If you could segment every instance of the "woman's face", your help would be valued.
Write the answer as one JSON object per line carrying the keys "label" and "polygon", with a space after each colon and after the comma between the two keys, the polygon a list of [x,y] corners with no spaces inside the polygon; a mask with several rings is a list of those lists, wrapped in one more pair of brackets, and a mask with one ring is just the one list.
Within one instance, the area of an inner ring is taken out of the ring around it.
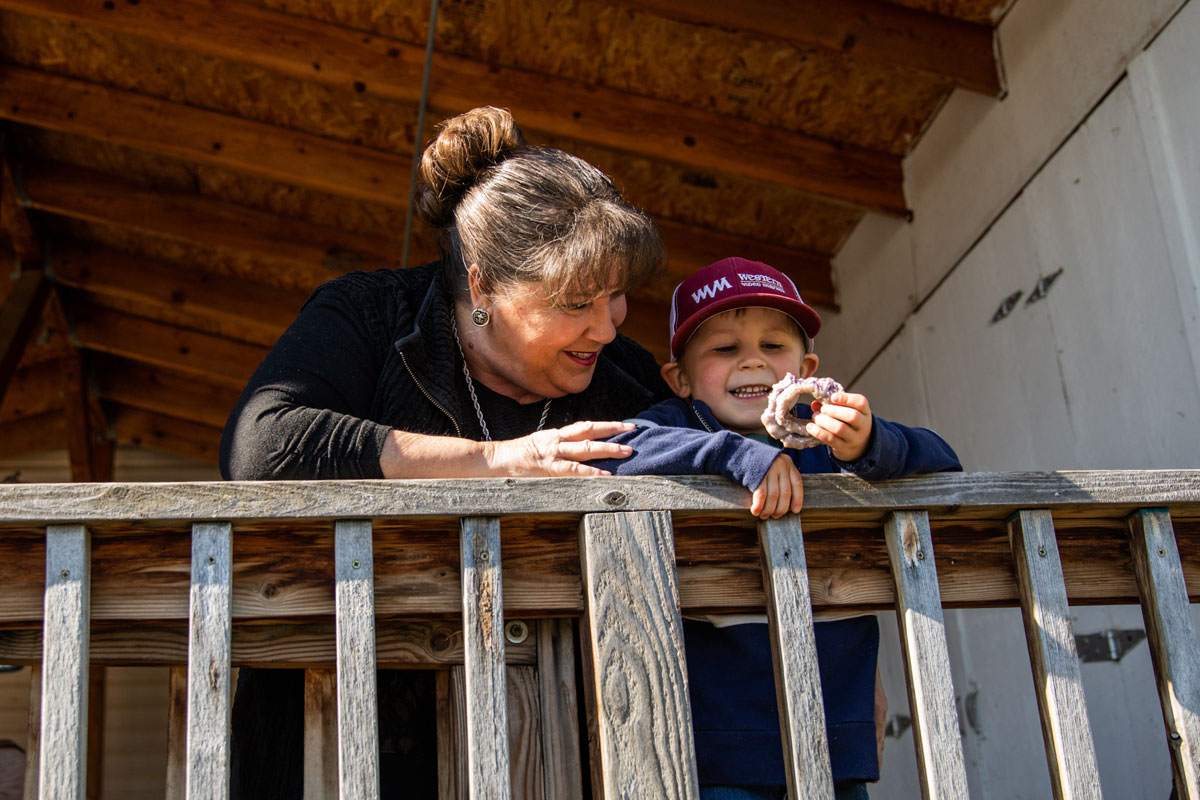
{"label": "woman's face", "polygon": [[524,403],[581,392],[590,384],[600,350],[615,338],[617,328],[625,319],[627,308],[623,290],[606,292],[587,302],[560,306],[549,301],[541,284],[521,283],[473,299],[491,312],[491,322],[484,328],[474,330],[467,362],[473,376],[495,391]]}

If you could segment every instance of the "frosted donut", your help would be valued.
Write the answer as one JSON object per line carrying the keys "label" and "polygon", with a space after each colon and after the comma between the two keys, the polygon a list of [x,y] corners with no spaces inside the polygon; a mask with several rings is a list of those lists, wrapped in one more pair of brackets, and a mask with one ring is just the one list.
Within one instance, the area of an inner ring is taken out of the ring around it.
{"label": "frosted donut", "polygon": [[762,416],[761,420],[768,434],[782,442],[785,447],[796,449],[804,449],[821,444],[819,440],[807,434],[804,429],[808,421],[800,418],[793,413],[800,397],[811,396],[818,401],[824,401],[834,394],[844,391],[844,387],[834,379],[813,377],[801,379],[789,372],[785,377],[773,386],[769,395],[767,407]]}

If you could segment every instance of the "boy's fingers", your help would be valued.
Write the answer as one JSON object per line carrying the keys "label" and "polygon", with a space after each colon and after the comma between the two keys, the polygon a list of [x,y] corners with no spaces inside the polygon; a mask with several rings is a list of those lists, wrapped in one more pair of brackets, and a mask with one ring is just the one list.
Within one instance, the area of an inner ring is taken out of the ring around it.
{"label": "boy's fingers", "polygon": [[839,392],[829,397],[829,405],[841,406],[852,408],[861,413],[869,413],[869,403],[865,395],[856,393],[844,392]]}

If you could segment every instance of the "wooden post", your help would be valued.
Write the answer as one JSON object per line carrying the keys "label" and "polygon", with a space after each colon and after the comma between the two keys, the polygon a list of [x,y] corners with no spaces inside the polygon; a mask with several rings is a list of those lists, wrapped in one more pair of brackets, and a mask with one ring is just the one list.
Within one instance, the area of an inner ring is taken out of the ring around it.
{"label": "wooden post", "polygon": [[586,514],[582,520],[581,551],[587,630],[586,640],[594,670],[583,679],[592,684],[600,744],[602,786],[592,790],[606,798],[698,798],[698,785],[670,515],[669,511]]}
{"label": "wooden post", "polygon": [[896,593],[896,605],[922,792],[924,797],[932,800],[967,798],[967,782],[930,530],[926,511],[889,513],[885,523],[885,534]]}
{"label": "wooden post", "polygon": [[1176,791],[1180,800],[1200,800],[1200,645],[1191,621],[1188,594],[1170,515],[1166,509],[1141,509],[1129,518],[1128,523],[1133,560],[1171,757]]}
{"label": "wooden post", "polygon": [[466,696],[467,739],[469,796],[474,800],[489,798],[504,800],[511,797],[505,676],[505,650],[500,553],[500,527],[497,517],[461,519],[462,606]]}
{"label": "wooden post", "polygon": [[379,761],[373,570],[372,526],[370,520],[340,520],[335,523],[335,543],[338,743],[339,796],[341,800],[375,800],[379,795]]}
{"label": "wooden post", "polygon": [[818,664],[810,596],[800,517],[793,514],[780,519],[760,522],[758,528],[775,674],[775,683],[780,716],[785,771],[790,798],[829,798],[834,792]]}
{"label": "wooden post", "polygon": [[89,638],[90,634],[90,534],[83,525],[51,525],[46,528],[46,582],[44,600],[44,628],[39,771],[39,797],[43,800],[85,800],[86,790]]}
{"label": "wooden post", "polygon": [[41,664],[30,666],[30,679],[27,742],[23,800],[35,800],[39,797],[38,788],[41,717],[41,697],[42,671]]}
{"label": "wooden post", "polygon": [[509,745],[509,766],[512,800],[553,800],[553,797],[544,794],[544,775],[542,745],[543,740],[538,698],[538,677],[536,667],[529,665],[509,665],[505,668],[506,680],[506,705],[508,725],[507,738]]}
{"label": "wooden post", "polygon": [[561,618],[542,620],[537,623],[537,653],[545,797],[549,799],[582,796],[582,774],[578,730],[578,704],[575,677],[573,620]]}
{"label": "wooden post", "polygon": [[303,800],[337,800],[338,788],[337,719],[337,690],[335,669],[305,669],[304,722],[304,753]]}
{"label": "wooden post", "polygon": [[1045,510],[1022,510],[1008,520],[1008,529],[1037,696],[1052,787],[1056,800],[1102,797],[1095,751],[1087,714],[1079,662],[1069,616],[1068,602],[1051,513]]}
{"label": "wooden post", "polygon": [[220,800],[229,796],[230,758],[228,723],[230,705],[232,544],[230,523],[194,523],[192,531],[192,574],[189,629],[187,739],[187,800],[206,798]]}

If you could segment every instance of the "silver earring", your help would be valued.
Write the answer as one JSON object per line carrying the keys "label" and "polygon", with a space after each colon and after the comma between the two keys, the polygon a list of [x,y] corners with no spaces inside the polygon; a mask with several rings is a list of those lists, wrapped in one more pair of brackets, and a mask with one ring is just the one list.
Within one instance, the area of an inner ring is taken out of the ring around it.
{"label": "silver earring", "polygon": [[483,327],[489,324],[490,320],[490,314],[485,308],[475,308],[471,313],[471,320],[474,325],[479,327]]}

